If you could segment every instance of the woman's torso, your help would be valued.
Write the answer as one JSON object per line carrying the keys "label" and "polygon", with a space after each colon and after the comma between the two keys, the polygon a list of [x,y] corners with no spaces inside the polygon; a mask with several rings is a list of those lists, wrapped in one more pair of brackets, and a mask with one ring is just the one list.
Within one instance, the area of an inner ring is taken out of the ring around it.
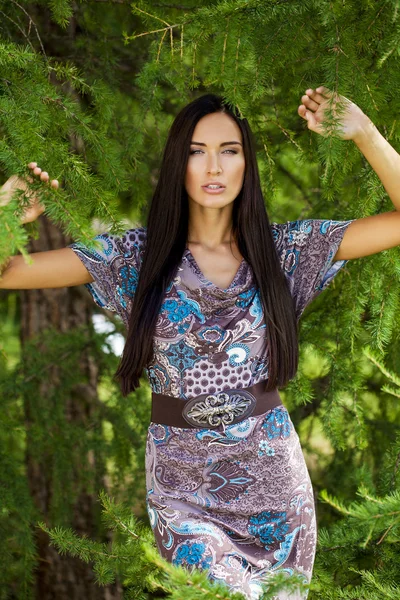
{"label": "woman's torso", "polygon": [[[188,247],[184,253],[175,278],[166,292],[157,322],[154,339],[154,357],[147,370],[152,391],[188,399],[203,393],[212,393],[228,387],[247,387],[268,377],[268,368],[265,344],[265,324],[259,294],[250,265],[242,259],[228,287],[223,290],[205,277]],[[229,273],[222,274],[229,279]]]}

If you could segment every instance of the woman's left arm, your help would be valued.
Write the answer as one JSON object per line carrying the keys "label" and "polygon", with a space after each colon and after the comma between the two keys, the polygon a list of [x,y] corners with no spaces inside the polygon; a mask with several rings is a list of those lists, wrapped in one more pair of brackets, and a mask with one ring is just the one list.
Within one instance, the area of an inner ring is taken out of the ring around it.
{"label": "woman's left arm", "polygon": [[[357,258],[373,254],[400,245],[400,156],[390,144],[380,133],[376,127],[358,106],[343,96],[336,95],[334,102],[334,112],[336,104],[342,104],[344,110],[339,119],[335,132],[344,140],[353,140],[365,157],[380,179],[394,206],[394,211],[382,213],[355,220],[347,227],[340,246],[335,256],[335,260],[345,260]],[[298,114],[307,121],[309,129],[324,136],[329,135],[329,131],[324,121],[329,100],[333,94],[326,88],[320,87],[315,90],[307,90],[298,109]]]}

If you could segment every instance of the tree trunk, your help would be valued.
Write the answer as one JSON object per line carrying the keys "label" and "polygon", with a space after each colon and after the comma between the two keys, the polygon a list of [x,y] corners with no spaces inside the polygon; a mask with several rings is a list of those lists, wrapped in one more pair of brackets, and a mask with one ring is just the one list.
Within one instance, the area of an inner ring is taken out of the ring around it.
{"label": "tree trunk", "polygon": [[[68,475],[80,491],[70,512],[70,522],[66,523],[65,514],[58,517],[55,510],[50,510],[55,485],[63,487],[63,483],[53,469],[59,431],[47,431],[50,442],[48,451],[38,452],[33,432],[36,422],[41,419],[41,414],[30,395],[24,396],[24,405],[27,435],[26,440],[26,463],[30,492],[41,519],[49,526],[60,524],[70,526],[79,534],[105,543],[108,539],[99,539],[99,513],[98,490],[102,487],[107,489],[105,478],[105,467],[102,460],[90,450],[85,457],[75,456],[72,449]],[[117,599],[122,597],[122,588],[119,583],[102,587],[95,583],[95,576],[90,565],[80,559],[65,555],[61,556],[55,548],[50,546],[48,535],[37,527],[35,533],[39,555],[35,586],[37,599],[44,600],[56,599],[61,600]],[[91,308],[84,290],[78,286],[69,288],[29,290],[21,291],[21,336],[22,352],[27,342],[37,337],[39,348],[41,331],[52,327],[57,332],[68,332],[74,328],[85,325],[90,326]],[[83,427],[88,431],[101,427],[100,419],[96,417],[98,369],[88,352],[76,357],[76,368],[84,372],[86,384],[74,386],[73,391],[66,398],[60,385],[58,364],[62,357],[53,357],[54,361],[48,368],[34,390],[45,413],[54,409],[54,391],[64,404],[64,411],[66,428],[72,424]],[[30,253],[61,248],[71,243],[56,226],[42,215],[39,220],[39,240],[31,240],[28,249]],[[82,485],[79,468],[83,461],[88,461],[91,482]],[[54,436],[54,447],[50,445]]]}

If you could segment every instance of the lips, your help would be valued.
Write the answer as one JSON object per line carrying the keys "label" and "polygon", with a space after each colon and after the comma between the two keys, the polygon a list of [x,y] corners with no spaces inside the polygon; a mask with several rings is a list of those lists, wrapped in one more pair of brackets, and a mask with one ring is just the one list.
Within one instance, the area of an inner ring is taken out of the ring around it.
{"label": "lips", "polygon": [[203,186],[202,185],[203,189],[212,190],[221,190],[226,188],[223,186]]}
{"label": "lips", "polygon": [[225,185],[220,182],[216,182],[212,181],[213,182],[209,182],[202,186],[203,191],[209,194],[218,194],[223,193],[225,189]]}
{"label": "lips", "polygon": [[203,191],[207,194],[215,195],[224,193],[225,189],[226,189],[225,186],[214,184],[214,183],[210,185],[214,186],[209,188],[210,184],[207,185],[201,186]]}
{"label": "lips", "polygon": [[219,186],[220,187],[225,188],[226,186],[220,182],[216,181],[210,181],[212,182],[208,182],[202,186],[201,187],[215,186]]}

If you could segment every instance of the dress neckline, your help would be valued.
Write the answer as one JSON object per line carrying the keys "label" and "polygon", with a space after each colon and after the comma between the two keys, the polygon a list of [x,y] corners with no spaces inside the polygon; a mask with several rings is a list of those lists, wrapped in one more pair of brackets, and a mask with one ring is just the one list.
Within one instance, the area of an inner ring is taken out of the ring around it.
{"label": "dress neckline", "polygon": [[199,279],[206,285],[215,289],[221,292],[229,291],[231,288],[236,286],[237,281],[241,275],[244,268],[247,263],[243,257],[242,260],[229,286],[225,288],[220,287],[206,278],[200,268],[196,260],[188,247],[186,247],[184,255],[185,254]]}

